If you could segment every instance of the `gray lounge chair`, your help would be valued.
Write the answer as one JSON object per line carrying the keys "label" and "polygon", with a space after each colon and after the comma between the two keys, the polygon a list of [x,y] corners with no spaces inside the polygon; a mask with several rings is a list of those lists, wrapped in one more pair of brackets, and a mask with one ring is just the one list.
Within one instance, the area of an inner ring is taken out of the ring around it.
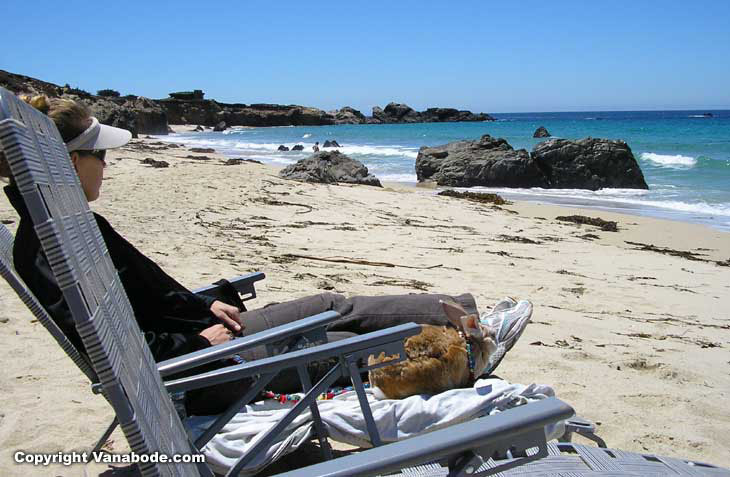
{"label": "gray lounge chair", "polygon": [[[0,141],[22,196],[30,212],[44,250],[67,301],[104,394],[113,407],[132,450],[145,456],[193,454],[239,409],[251,400],[281,370],[293,367],[298,371],[306,396],[247,453],[238,462],[227,475],[235,475],[248,463],[252,462],[301,410],[311,409],[325,458],[330,456],[316,406],[316,396],[343,374],[353,381],[374,445],[380,444],[359,375],[368,370],[367,356],[380,353],[405,355],[402,340],[419,332],[419,325],[407,324],[337,342],[307,347],[279,355],[165,383],[161,377],[190,369],[236,353],[247,346],[273,343],[272,330],[161,363],[155,363],[136,323],[131,307],[118,278],[55,126],[48,118],[0,87]],[[549,453],[543,428],[573,415],[573,410],[562,401],[552,398],[448,428],[443,432],[425,435],[336,460],[295,475],[372,475],[437,459],[448,461],[448,475],[487,475],[540,459]],[[168,392],[176,393],[246,377],[257,378],[249,391],[193,443],[187,434]],[[196,476],[213,474],[203,463],[189,464],[156,461],[152,459],[138,464],[143,475]],[[335,357],[338,363],[316,384],[312,385],[306,368],[307,364]],[[325,321],[337,318],[337,313],[329,312],[313,318]],[[443,472],[428,466],[409,475],[424,475],[420,470]]]}

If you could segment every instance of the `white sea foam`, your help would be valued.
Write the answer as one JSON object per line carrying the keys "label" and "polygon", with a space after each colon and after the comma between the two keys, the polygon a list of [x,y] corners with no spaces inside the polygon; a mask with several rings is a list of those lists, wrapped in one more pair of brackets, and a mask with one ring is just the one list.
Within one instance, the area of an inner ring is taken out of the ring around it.
{"label": "white sea foam", "polygon": [[526,188],[493,188],[475,187],[470,189],[476,191],[485,191],[515,195],[537,196],[568,197],[587,199],[598,199],[602,200],[606,197],[622,197],[645,196],[651,192],[643,189],[630,189],[608,188],[593,191],[585,189],[562,189]]}
{"label": "white sea foam", "polygon": [[290,158],[278,156],[267,156],[256,156],[257,159],[267,163],[278,165],[288,165],[293,164],[297,162],[297,158]]}
{"label": "white sea foam", "polygon": [[244,133],[251,130],[252,129],[251,127],[243,126],[232,126],[227,129],[221,132],[225,135],[233,134],[237,134]]}
{"label": "white sea foam", "polygon": [[[234,142],[228,140],[214,139],[180,138],[180,140],[174,142],[183,142],[189,145],[213,147],[217,147],[221,149],[234,150],[243,153],[248,151],[253,152],[277,151],[280,145],[284,145],[290,148],[297,144],[301,144],[305,148],[303,152],[310,152],[314,143],[305,142],[287,143],[255,143],[238,141]],[[382,146],[350,145],[344,144],[340,147],[323,150],[337,150],[345,154],[357,156],[392,156],[412,158],[415,159],[418,153],[415,148],[411,148],[395,146]]]}
{"label": "white sea foam", "polygon": [[308,138],[312,136],[312,134],[308,133],[305,134],[301,137],[304,138]]}
{"label": "white sea foam", "polygon": [[346,154],[361,155],[386,156],[398,156],[412,158],[416,158],[418,154],[418,149],[395,146],[378,146],[356,145],[344,145],[341,147],[336,149]]}
{"label": "white sea foam", "polygon": [[625,202],[632,202],[638,205],[646,205],[654,207],[667,209],[684,212],[715,216],[730,217],[730,205],[724,204],[712,204],[702,201],[694,203],[690,203],[681,201],[655,201],[651,200],[639,201],[631,201],[629,200]]}
{"label": "white sea foam", "polygon": [[155,138],[166,142],[181,143],[187,146],[191,146],[220,147],[224,147],[229,143],[223,140],[207,139],[184,135],[177,135],[174,137],[162,136]]}
{"label": "white sea foam", "polygon": [[500,188],[486,188],[481,187],[468,189],[479,192],[486,191],[498,193],[517,200],[528,200],[568,205],[610,208],[642,209],[646,207],[688,214],[696,214],[708,216],[730,217],[730,204],[726,203],[688,202],[670,199],[675,193],[637,189],[603,189],[596,191],[577,189],[546,189],[540,188],[522,189]]}
{"label": "white sea foam", "polygon": [[650,161],[661,166],[678,168],[687,167],[693,167],[698,161],[694,158],[689,156],[677,155],[665,155],[650,152],[646,153],[642,153],[640,157],[644,160]]}
{"label": "white sea foam", "polygon": [[[237,150],[244,151],[277,151],[279,147],[282,143],[257,143],[239,142],[235,142],[227,147],[232,147]],[[282,144],[290,148],[297,144],[301,144],[306,150],[308,146],[304,143],[284,143]]]}
{"label": "white sea foam", "polygon": [[417,176],[414,174],[379,174],[371,170],[370,172],[374,174],[379,179],[383,182],[396,182],[417,183]]}

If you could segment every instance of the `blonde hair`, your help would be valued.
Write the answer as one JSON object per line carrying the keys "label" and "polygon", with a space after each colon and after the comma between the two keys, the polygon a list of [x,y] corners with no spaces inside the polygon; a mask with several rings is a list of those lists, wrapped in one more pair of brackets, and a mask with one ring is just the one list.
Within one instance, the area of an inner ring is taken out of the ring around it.
{"label": "blonde hair", "polygon": [[[44,95],[38,95],[34,96],[26,95],[19,95],[19,98],[50,117],[54,122],[64,142],[68,142],[82,133],[89,127],[91,114],[88,108],[84,105],[68,99],[56,98],[49,98]],[[12,174],[4,154],[0,149],[0,177],[4,177],[9,178],[11,185],[13,182]]]}

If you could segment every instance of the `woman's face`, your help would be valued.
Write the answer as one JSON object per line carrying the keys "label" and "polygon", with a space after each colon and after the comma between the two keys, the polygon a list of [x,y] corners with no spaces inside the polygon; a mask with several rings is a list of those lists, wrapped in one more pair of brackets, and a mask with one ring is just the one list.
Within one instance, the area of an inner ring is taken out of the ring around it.
{"label": "woman's face", "polygon": [[84,192],[89,202],[96,200],[99,196],[103,177],[103,171],[106,166],[103,155],[96,152],[88,151],[73,151],[71,154],[71,159],[81,183]]}

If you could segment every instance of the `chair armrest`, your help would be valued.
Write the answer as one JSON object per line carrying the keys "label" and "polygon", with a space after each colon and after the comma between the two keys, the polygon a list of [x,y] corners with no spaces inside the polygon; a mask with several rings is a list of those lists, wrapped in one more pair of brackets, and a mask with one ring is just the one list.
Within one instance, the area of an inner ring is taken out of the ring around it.
{"label": "chair armrest", "polygon": [[[264,280],[265,276],[264,272],[257,272],[244,275],[238,276],[229,280],[231,284],[241,296],[242,301],[250,300],[256,297],[256,293],[254,285],[256,281]],[[203,286],[192,291],[197,294],[212,290],[219,287],[216,285]]]}
{"label": "chair armrest", "polygon": [[312,330],[323,327],[340,318],[340,314],[334,311],[329,311],[276,327],[245,337],[237,338],[226,343],[190,353],[158,363],[158,371],[162,377],[200,366],[235,354],[254,347],[276,343],[290,337],[300,335]]}
{"label": "chair armrest", "polygon": [[386,355],[393,354],[394,347],[399,347],[397,353],[404,353],[403,342],[406,338],[420,333],[422,327],[414,323],[408,323],[393,327],[341,340],[237,365],[227,366],[223,368],[208,372],[165,382],[165,386],[169,392],[187,391],[232,381],[260,374],[277,373],[282,370],[334,357],[342,357],[349,355],[364,357],[371,353],[378,354],[373,349],[388,351]]}
{"label": "chair armrest", "polygon": [[[380,475],[397,472],[401,469],[433,461],[449,460],[449,466],[456,468],[454,475],[461,475],[458,470],[467,468],[466,474],[475,474],[482,461],[486,461],[495,455],[520,454],[530,448],[538,447],[545,452],[522,459],[534,460],[547,454],[545,438],[545,426],[570,417],[575,413],[570,406],[556,398],[548,398],[543,400],[512,408],[494,415],[483,417],[405,440],[374,448],[355,454],[277,475],[277,477],[301,477],[320,476],[335,477]],[[505,470],[499,459],[489,474]],[[509,468],[528,461],[510,458]],[[474,459],[478,455],[482,459]],[[472,471],[467,470],[471,465]]]}

